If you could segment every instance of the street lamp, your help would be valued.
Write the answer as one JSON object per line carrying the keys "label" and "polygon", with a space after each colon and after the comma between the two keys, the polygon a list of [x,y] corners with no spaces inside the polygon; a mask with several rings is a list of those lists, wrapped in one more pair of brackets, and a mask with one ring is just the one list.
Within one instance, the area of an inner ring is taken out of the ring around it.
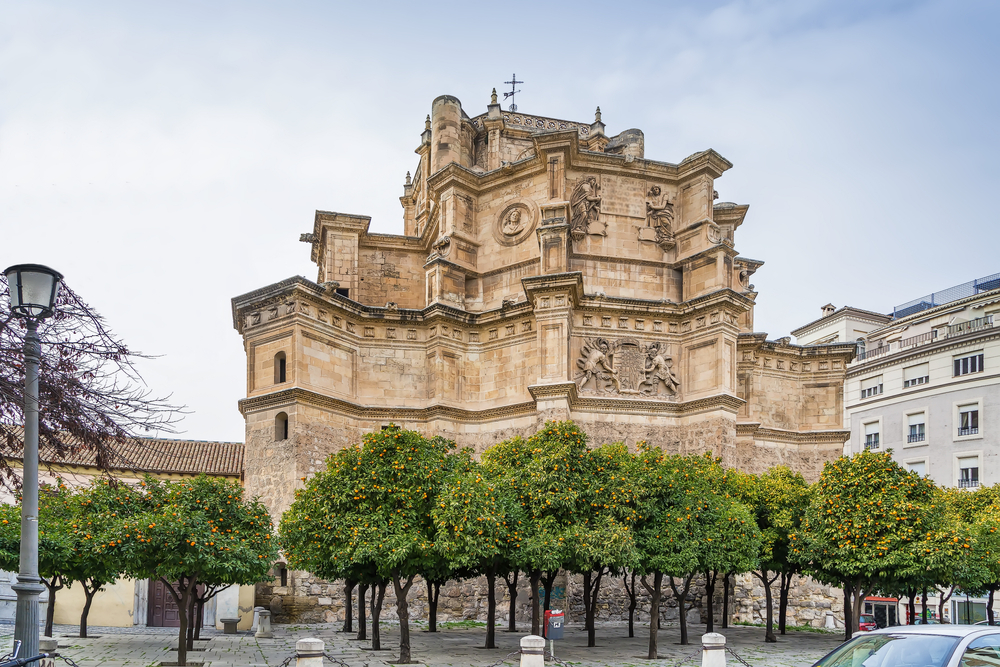
{"label": "street lamp", "polygon": [[63,275],[42,265],[24,264],[10,267],[3,272],[7,278],[12,313],[25,320],[27,330],[23,349],[25,365],[23,472],[20,554],[20,568],[17,584],[11,585],[17,595],[14,639],[21,641],[21,655],[29,657],[38,655],[39,635],[39,596],[44,589],[38,573],[38,464],[38,416],[40,345],[37,329],[39,321],[53,314],[56,299]]}

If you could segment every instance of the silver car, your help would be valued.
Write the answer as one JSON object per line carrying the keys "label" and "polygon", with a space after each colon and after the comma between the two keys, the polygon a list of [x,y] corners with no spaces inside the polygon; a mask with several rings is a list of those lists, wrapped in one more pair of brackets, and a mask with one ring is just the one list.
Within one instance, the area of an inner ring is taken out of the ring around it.
{"label": "silver car", "polygon": [[1000,663],[1000,626],[952,625],[913,625],[891,627],[859,634],[833,651],[816,663],[813,667],[997,667]]}

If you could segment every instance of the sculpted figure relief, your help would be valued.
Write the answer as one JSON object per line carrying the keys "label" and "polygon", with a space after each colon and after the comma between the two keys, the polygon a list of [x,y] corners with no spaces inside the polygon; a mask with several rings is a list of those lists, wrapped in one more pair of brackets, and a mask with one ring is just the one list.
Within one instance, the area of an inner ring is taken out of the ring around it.
{"label": "sculpted figure relief", "polygon": [[575,187],[571,199],[571,236],[578,241],[588,234],[594,234],[606,236],[606,231],[599,223],[599,219],[601,204],[601,198],[596,177],[588,176]]}
{"label": "sculpted figure relief", "polygon": [[659,342],[644,344],[631,339],[615,340],[597,338],[586,340],[577,363],[579,370],[576,376],[576,381],[581,392],[590,391],[603,394],[636,395],[673,398],[677,396],[680,384],[673,370],[673,360],[667,352],[666,344]]}
{"label": "sculpted figure relief", "polygon": [[655,242],[665,250],[675,245],[672,227],[674,219],[674,209],[673,204],[669,199],[668,194],[663,192],[659,185],[653,185],[647,196],[651,199],[646,202],[647,218],[647,227],[655,230]]}

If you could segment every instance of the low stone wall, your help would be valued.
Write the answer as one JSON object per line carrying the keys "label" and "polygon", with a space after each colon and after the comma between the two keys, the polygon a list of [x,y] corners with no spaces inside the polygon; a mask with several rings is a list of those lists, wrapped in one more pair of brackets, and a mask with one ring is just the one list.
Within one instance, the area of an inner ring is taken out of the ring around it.
{"label": "low stone wall", "polygon": [[[258,586],[256,604],[271,609],[275,622],[342,622],[345,617],[343,582],[324,581],[307,572],[289,572],[289,585],[284,587],[264,584]],[[843,603],[840,589],[823,585],[807,577],[795,576],[790,592],[787,619],[788,625],[826,626],[828,614],[832,614],[838,627],[843,627]],[[485,576],[458,582],[450,582],[441,588],[437,616],[439,622],[470,620],[486,621],[487,611],[487,584]],[[729,607],[731,622],[762,623],[766,621],[766,598],[759,578],[746,574],[734,577]],[[561,572],[554,581],[551,608],[565,610],[568,623],[582,623],[585,617],[582,576]],[[621,577],[604,576],[602,580],[596,616],[598,621],[628,621],[629,600]],[[707,603],[703,579],[697,576],[688,594],[688,621],[693,627],[707,621]],[[426,584],[417,578],[408,595],[410,619],[418,621],[429,618]],[[530,590],[527,576],[519,575],[514,618],[519,622],[530,622]],[[678,605],[669,585],[665,580],[660,610],[661,625],[676,625],[679,621]],[[506,623],[509,617],[508,588],[498,577],[495,590],[497,623]],[[637,581],[638,604],[635,614],[636,625],[649,624],[649,594]],[[387,588],[382,610],[382,619],[397,618],[395,596],[390,582]],[[723,604],[723,587],[721,579],[716,585],[713,606],[715,622],[721,624]],[[778,582],[772,585],[774,623],[778,620]],[[357,593],[355,589],[353,600],[356,617]]]}

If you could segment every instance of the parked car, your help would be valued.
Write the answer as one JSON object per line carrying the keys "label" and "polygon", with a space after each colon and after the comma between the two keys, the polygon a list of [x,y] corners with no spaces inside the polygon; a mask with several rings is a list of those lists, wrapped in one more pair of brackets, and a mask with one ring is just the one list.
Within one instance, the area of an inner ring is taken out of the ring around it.
{"label": "parked car", "polygon": [[859,630],[863,632],[872,631],[878,629],[875,616],[871,614],[862,614],[859,621]]}
{"label": "parked car", "polygon": [[915,625],[941,624],[939,620],[933,618],[929,618],[925,620],[920,617],[914,619],[912,624]]}
{"label": "parked car", "polygon": [[969,625],[927,624],[879,629],[861,634],[846,642],[813,665],[813,667],[897,667],[901,666],[938,667],[982,667],[1000,664],[1000,628]]}

